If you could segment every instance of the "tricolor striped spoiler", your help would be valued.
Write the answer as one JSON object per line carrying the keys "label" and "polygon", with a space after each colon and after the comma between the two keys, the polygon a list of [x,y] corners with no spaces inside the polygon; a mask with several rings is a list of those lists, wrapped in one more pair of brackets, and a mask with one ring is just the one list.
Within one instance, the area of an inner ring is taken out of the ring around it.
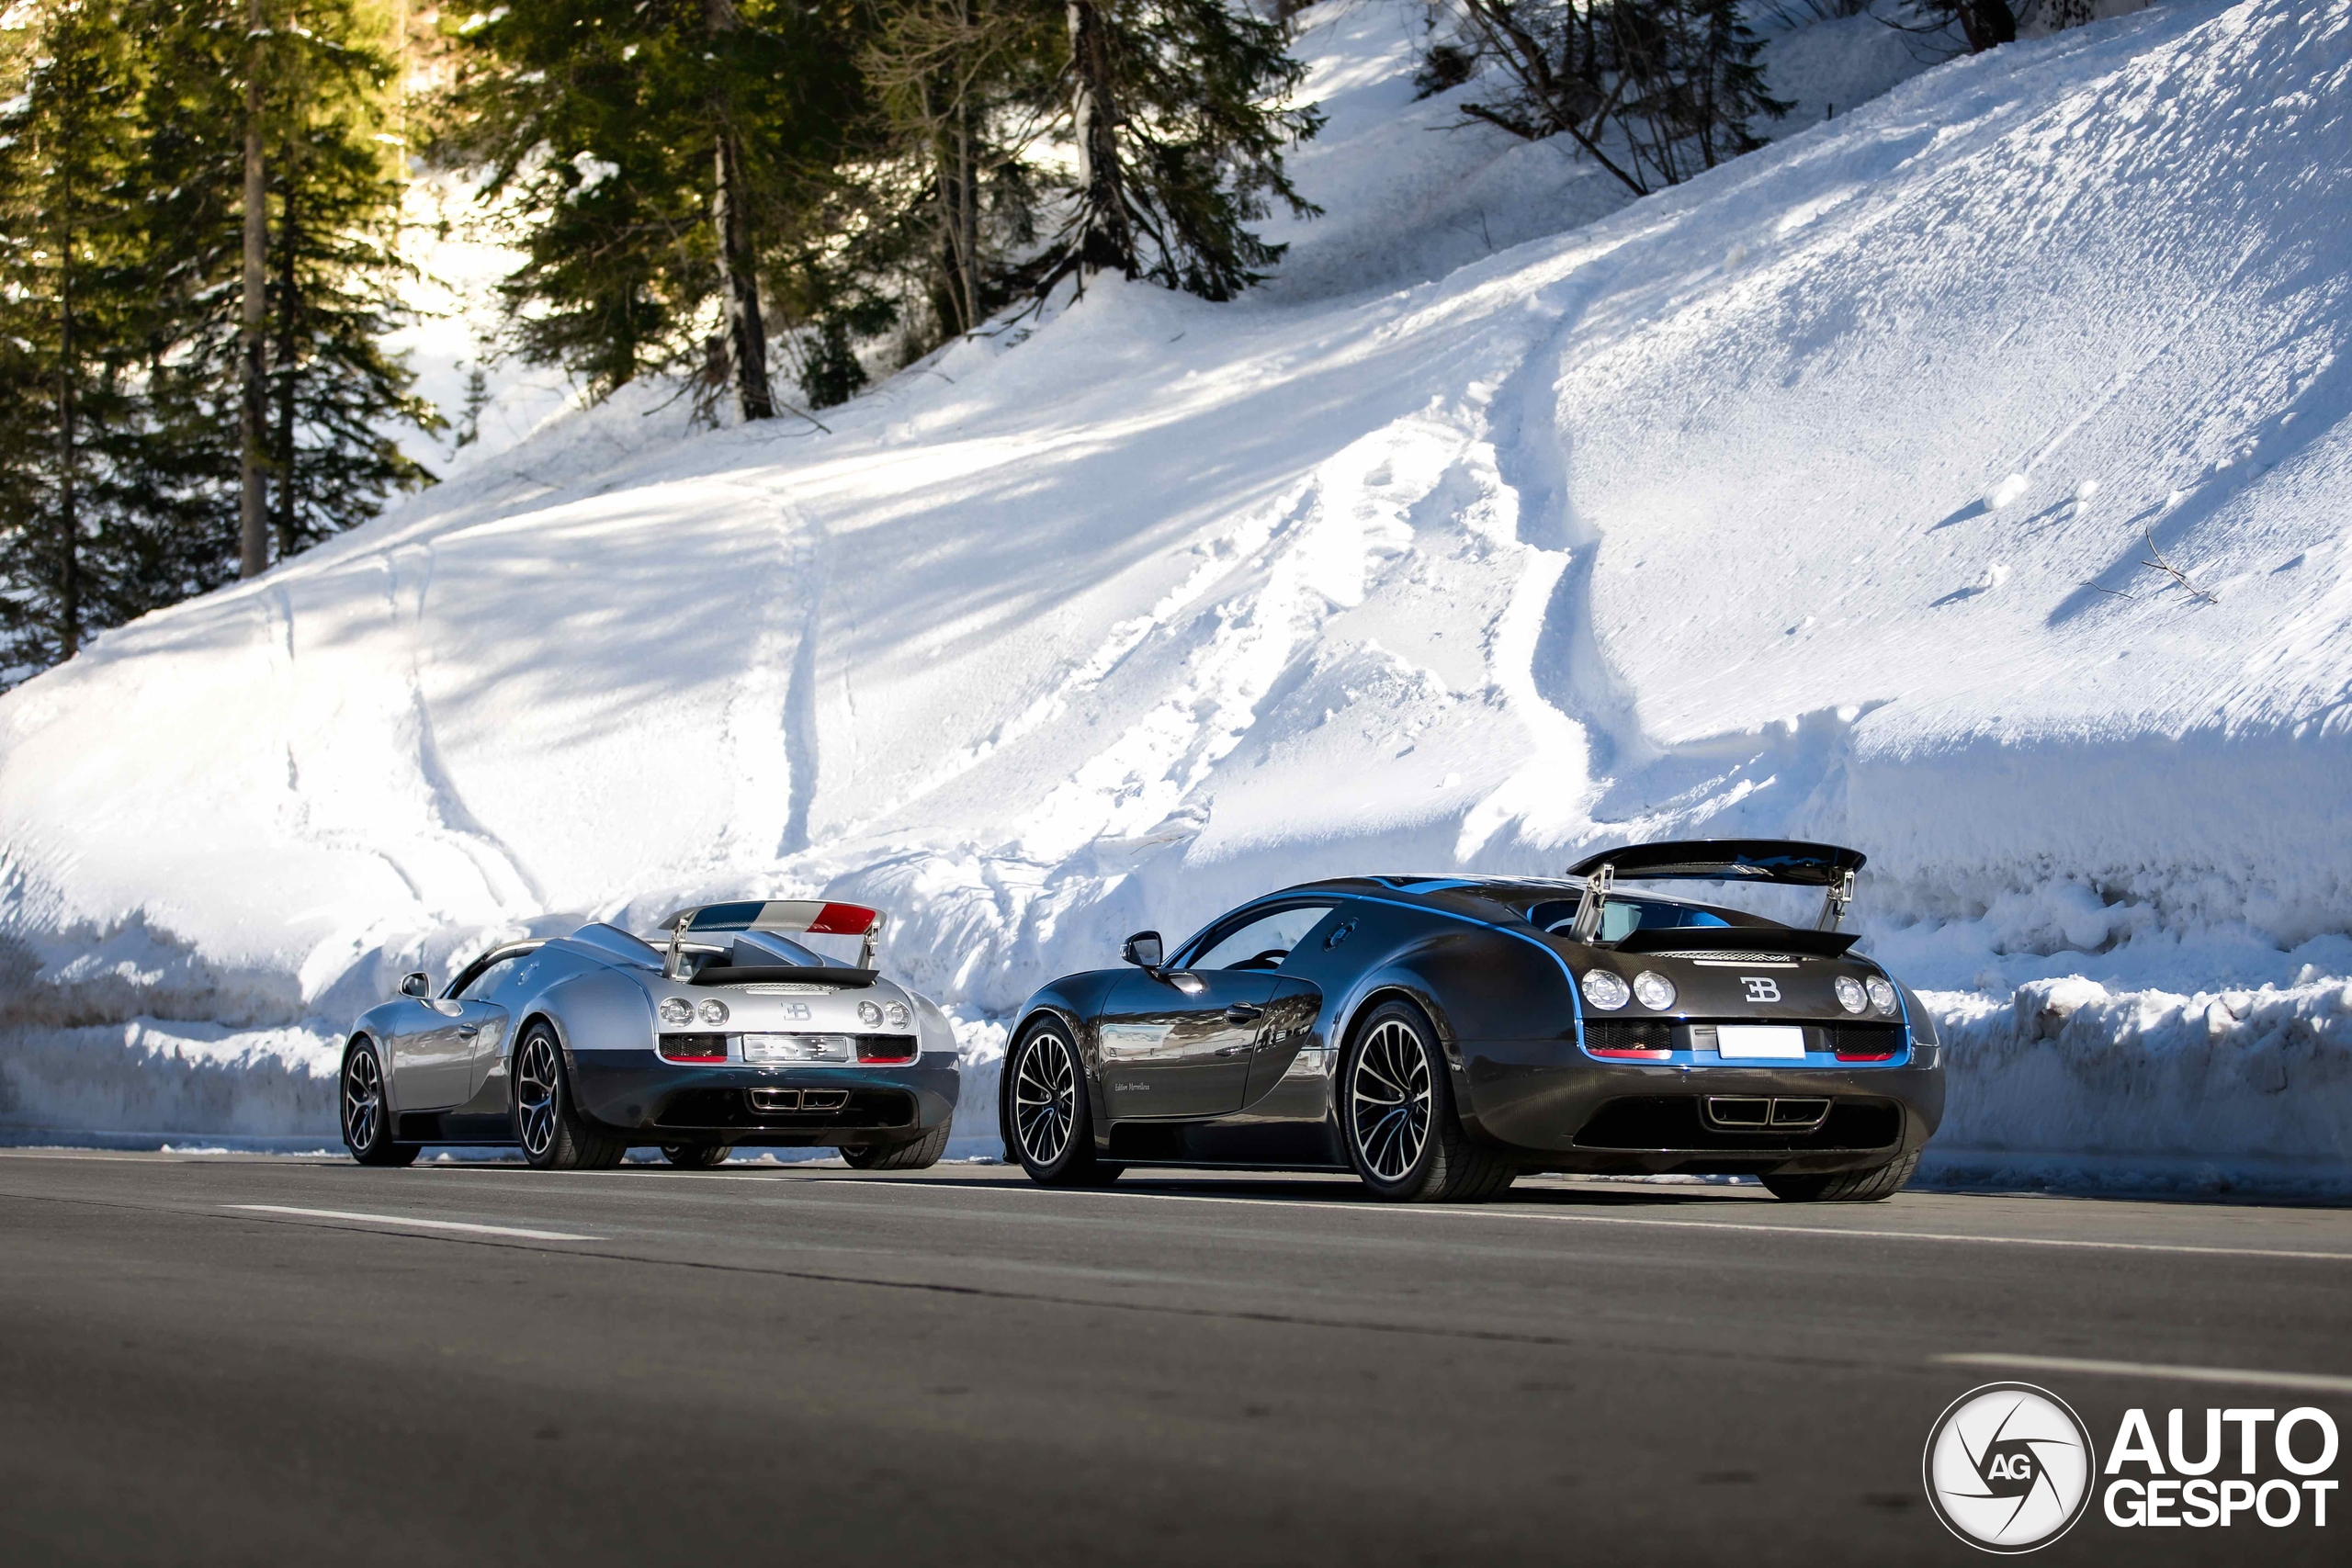
{"label": "tricolor striped spoiler", "polygon": [[882,913],[867,907],[821,900],[755,900],[718,904],[680,909],[663,919],[658,928],[671,931],[668,971],[673,978],[679,974],[682,942],[690,933],[760,931],[858,936],[864,939],[859,967],[872,968],[876,940],[885,921]]}

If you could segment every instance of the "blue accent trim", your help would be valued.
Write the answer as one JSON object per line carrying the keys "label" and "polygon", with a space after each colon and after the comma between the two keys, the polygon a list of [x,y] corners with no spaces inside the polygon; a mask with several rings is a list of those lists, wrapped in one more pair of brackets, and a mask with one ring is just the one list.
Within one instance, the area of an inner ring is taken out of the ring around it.
{"label": "blue accent trim", "polygon": [[1900,1055],[1902,1064],[1910,1065],[1917,1059],[1917,1036],[1909,1017],[1905,987],[1894,980],[1875,959],[1868,961],[1894,989],[1904,1027],[1904,1047]]}
{"label": "blue accent trim", "polygon": [[[1352,893],[1338,896],[1354,901],[1376,903],[1412,910],[1418,913],[1458,920],[1526,942],[1546,954],[1558,965],[1569,988],[1577,1049],[1584,1050],[1584,1021],[1580,990],[1566,962],[1555,949],[1527,934],[1493,921],[1427,905]],[[1473,886],[1465,882],[1455,886]]]}

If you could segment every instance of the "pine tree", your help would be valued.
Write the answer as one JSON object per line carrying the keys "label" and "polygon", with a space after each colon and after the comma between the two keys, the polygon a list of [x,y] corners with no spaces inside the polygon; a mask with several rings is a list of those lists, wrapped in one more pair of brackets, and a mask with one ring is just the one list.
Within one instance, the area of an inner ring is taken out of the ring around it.
{"label": "pine tree", "polygon": [[135,78],[133,50],[107,0],[59,0],[40,9],[9,60],[12,94],[0,117],[0,682],[12,682],[75,654],[92,634],[176,596],[188,577],[170,543],[145,536],[138,502],[142,419],[140,348],[144,320],[135,126],[127,107]]}
{"label": "pine tree", "polygon": [[650,0],[624,8],[582,0],[533,0],[468,20],[455,34],[462,51],[441,153],[481,164],[489,195],[512,204],[526,263],[504,286],[519,349],[529,361],[566,365],[601,396],[646,370],[695,370],[714,339],[744,418],[769,412],[763,271],[775,251],[806,242],[865,110],[865,85],[854,64],[870,14],[847,0],[807,6],[784,0]]}
{"label": "pine tree", "polygon": [[1222,301],[1261,279],[1284,249],[1261,241],[1245,225],[1267,217],[1275,199],[1302,218],[1318,210],[1299,197],[1283,167],[1283,149],[1317,132],[1322,118],[1314,107],[1284,107],[1305,70],[1286,51],[1283,27],[1217,0],[1066,0],[1071,139],[1080,153],[1077,197],[1044,288],[1068,276],[1110,269]]}
{"label": "pine tree", "polygon": [[972,331],[1013,295],[1019,268],[1035,244],[1038,212],[1049,186],[1030,159],[1039,130],[1058,108],[1056,76],[1063,46],[1061,18],[1054,9],[1023,0],[900,0],[887,10],[861,64],[879,101],[883,131],[878,165],[889,171],[870,183],[860,257],[873,265],[887,254],[907,258],[935,331],[915,330],[916,344]]}
{"label": "pine tree", "polygon": [[153,189],[151,263],[164,310],[153,399],[156,420],[190,495],[187,506],[233,536],[238,528],[247,343],[244,316],[246,95],[258,64],[264,205],[258,427],[266,541],[277,560],[378,513],[388,493],[431,479],[388,432],[402,424],[437,430],[440,415],[412,393],[413,375],[383,344],[403,318],[395,292],[403,270],[396,251],[400,197],[382,19],[352,0],[272,0],[265,48],[253,48],[244,0],[135,0],[155,57],[142,105],[145,179]]}

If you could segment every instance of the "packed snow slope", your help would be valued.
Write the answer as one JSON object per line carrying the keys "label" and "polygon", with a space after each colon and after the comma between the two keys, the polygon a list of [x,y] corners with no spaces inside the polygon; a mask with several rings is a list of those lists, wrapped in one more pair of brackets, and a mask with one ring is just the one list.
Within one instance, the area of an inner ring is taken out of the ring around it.
{"label": "packed snow slope", "polygon": [[[692,433],[655,390],[555,420],[373,525],[242,586],[145,619],[0,701],[0,872],[10,968],[0,1114],[15,1127],[331,1134],[337,1028],[402,971],[593,915],[647,923],[684,899],[821,890],[893,910],[886,961],[964,1016],[978,1068],[1024,993],[1051,973],[1107,963],[1127,930],[1182,931],[1247,894],[1342,870],[1555,869],[1589,846],[1668,834],[1787,833],[1864,847],[1869,947],[1933,994],[1956,1043],[1947,1166],[2346,1186],[2352,1101],[2352,6],[2249,0],[2159,7],[1934,69],[1681,187],[1629,204],[1562,151],[1448,125],[1450,100],[1410,101],[1412,6],[1313,12],[1301,41],[1333,125],[1296,167],[1330,218],[1295,227],[1284,277],[1231,306],[1102,281],[1069,308],[953,347],[825,419]],[[1894,79],[1885,30],[1855,18],[1840,69]]]}

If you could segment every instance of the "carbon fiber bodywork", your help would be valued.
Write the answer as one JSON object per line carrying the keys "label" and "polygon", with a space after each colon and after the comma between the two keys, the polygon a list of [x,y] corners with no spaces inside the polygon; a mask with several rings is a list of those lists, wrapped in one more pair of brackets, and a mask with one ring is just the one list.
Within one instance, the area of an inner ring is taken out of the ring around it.
{"label": "carbon fiber bodywork", "polygon": [[[899,1145],[951,1121],[960,1084],[953,1028],[932,1002],[870,971],[831,964],[795,943],[751,935],[726,947],[694,943],[678,975],[667,973],[662,951],[613,926],[589,925],[565,938],[494,949],[452,977],[439,997],[403,997],[369,1010],[355,1021],[347,1049],[368,1041],[382,1056],[385,1111],[401,1144],[517,1144],[513,1063],[519,1042],[537,1025],[551,1030],[560,1048],[572,1107],[593,1127],[641,1145],[707,1144],[854,1147]],[[687,1016],[664,1021],[662,1006]]]}
{"label": "carbon fiber bodywork", "polygon": [[[1040,989],[1023,1009],[1014,1044],[1046,1015],[1059,1019],[1080,1049],[1097,1155],[1109,1163],[1349,1168],[1337,1111],[1336,1075],[1360,1021],[1390,998],[1408,1000],[1431,1022],[1444,1052],[1453,1107],[1469,1135],[1530,1170],[1810,1174],[1876,1169],[1916,1151],[1933,1134],[1944,1110],[1940,1050],[1915,998],[1896,985],[1896,1006],[1851,1011],[1838,999],[1838,982],[1892,981],[1873,961],[1846,953],[1849,938],[1788,927],[1738,911],[1644,894],[1620,902],[1668,908],[1690,922],[1674,953],[1651,931],[1586,942],[1530,915],[1575,907],[1586,890],[1581,880],[1368,877],[1314,882],[1270,895],[1225,915],[1175,950],[1157,975],[1133,967],[1067,976]],[[1172,1115],[1148,1094],[1125,1093],[1120,1032],[1158,1028],[1170,1040],[1203,1005],[1179,985],[1218,976],[1186,970],[1225,933],[1283,908],[1329,908],[1270,971],[1238,1099],[1193,1096]],[[1646,972],[1673,983],[1668,1007],[1588,1005],[1580,980],[1598,970],[1631,983]],[[1792,1028],[1806,1048],[1798,1059],[1751,1061],[1723,1054],[1753,1025]],[[999,1106],[1009,1151],[1013,1147],[1010,1077]],[[1138,1010],[1137,995],[1161,988],[1162,1013]],[[1722,952],[1698,945],[1701,931],[1713,931]]]}

